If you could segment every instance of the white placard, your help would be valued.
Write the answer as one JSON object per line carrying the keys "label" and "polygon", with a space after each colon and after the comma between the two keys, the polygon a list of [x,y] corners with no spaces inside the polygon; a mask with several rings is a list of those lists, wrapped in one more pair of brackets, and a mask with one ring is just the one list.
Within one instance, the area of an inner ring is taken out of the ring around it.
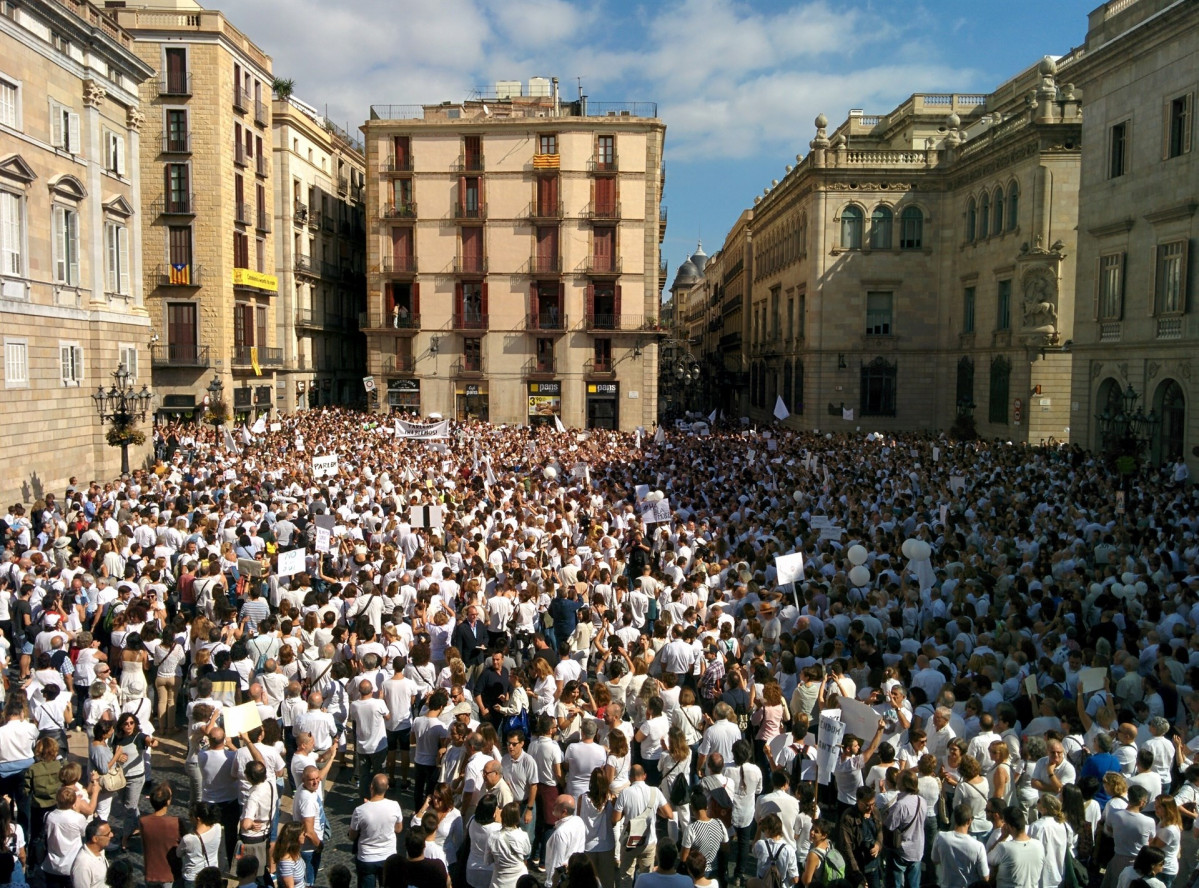
{"label": "white placard", "polygon": [[318,478],[328,476],[335,476],[338,472],[338,458],[336,454],[324,456],[317,456],[313,458],[312,465],[313,477]]}
{"label": "white placard", "polygon": [[230,737],[236,737],[243,733],[247,733],[254,728],[262,726],[262,721],[256,703],[251,702],[222,709],[221,713],[225,734]]}
{"label": "white placard", "polygon": [[828,525],[820,529],[819,540],[840,540],[844,532],[843,528],[836,526]]}
{"label": "white placard", "polygon": [[879,716],[871,706],[839,695],[841,711],[841,721],[845,724],[846,733],[852,734],[860,739],[864,748],[872,740],[878,728]]}
{"label": "white placard", "polygon": [[305,549],[299,548],[279,553],[278,558],[278,568],[277,575],[282,578],[305,572]]}
{"label": "white placard", "polygon": [[767,440],[766,444],[766,448],[768,452],[776,452],[778,449],[778,443],[776,439],[771,438]]}
{"label": "white placard", "polygon": [[827,785],[831,779],[839,755],[842,737],[845,731],[845,726],[836,718],[832,716],[820,716],[820,728],[817,749],[817,760],[818,782],[823,785]]}
{"label": "white placard", "polygon": [[810,517],[810,526],[814,529],[822,529],[831,525],[831,519],[827,516],[819,515],[815,515]]}
{"label": "white placard", "polygon": [[409,511],[409,522],[413,527],[434,528],[443,526],[443,511],[441,506],[429,505],[431,506],[412,506]]}
{"label": "white placard", "polygon": [[965,476],[950,476],[949,483],[952,492],[957,493],[963,491],[965,486]]}
{"label": "white placard", "polygon": [[948,506],[943,503],[940,507],[940,523],[944,529],[947,524]]}
{"label": "white placard", "polygon": [[644,501],[650,490],[649,484],[639,484],[634,487],[635,493],[635,499],[639,502]]}
{"label": "white placard", "polygon": [[641,516],[643,522],[647,524],[662,523],[669,522],[671,517],[671,509],[669,497],[652,503],[643,503],[643,510]]}
{"label": "white placard", "polygon": [[1086,694],[1092,693],[1104,689],[1107,673],[1105,667],[1089,667],[1081,670],[1079,674],[1079,684],[1080,692]]}
{"label": "white placard", "polygon": [[939,460],[940,452],[940,448],[937,446],[932,446],[932,462],[936,464]]}
{"label": "white placard", "polygon": [[1035,674],[1027,676],[1024,680],[1024,689],[1027,695],[1031,697],[1038,693],[1038,686],[1036,676]]}
{"label": "white placard", "polygon": [[282,430],[282,422],[272,422],[269,426],[269,432],[278,432]]}
{"label": "white placard", "polygon": [[295,446],[294,444],[296,450],[302,452],[305,450],[304,442],[302,436],[297,436],[295,440]]}
{"label": "white placard", "polygon": [[237,480],[237,471],[231,468],[226,470],[225,471],[223,477],[227,480]]}
{"label": "white placard", "polygon": [[255,559],[238,557],[237,562],[237,569],[239,574],[257,578],[263,575],[263,564]]}
{"label": "white placard", "polygon": [[331,529],[317,526],[315,534],[315,547],[317,552],[324,553],[328,553],[331,548]]}
{"label": "white placard", "polygon": [[799,552],[776,556],[777,584],[782,585],[799,581],[803,578],[803,555]]}

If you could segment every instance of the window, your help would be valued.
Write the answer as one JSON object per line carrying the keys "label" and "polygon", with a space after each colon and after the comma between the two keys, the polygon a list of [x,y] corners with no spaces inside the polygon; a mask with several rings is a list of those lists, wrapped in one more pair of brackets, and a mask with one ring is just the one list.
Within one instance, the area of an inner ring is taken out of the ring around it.
{"label": "window", "polygon": [[1012,283],[1009,279],[999,281],[997,287],[997,304],[996,331],[1002,331],[1010,330],[1011,322],[1011,299]]}
{"label": "window", "polygon": [[5,367],[5,384],[6,388],[24,387],[28,385],[28,346],[25,340],[4,339]]}
{"label": "window", "polygon": [[120,364],[123,365],[130,375],[130,382],[135,383],[137,379],[139,366],[138,351],[136,346],[127,344],[118,344],[118,359]]}
{"label": "window", "polygon": [[56,283],[75,287],[79,282],[78,214],[72,209],[56,205],[52,210],[53,227],[54,279]]}
{"label": "window", "polygon": [[975,201],[972,196],[968,201],[966,216],[966,239],[968,243],[972,242],[976,239],[977,217],[977,210]]}
{"label": "window", "polygon": [[802,359],[797,359],[794,369],[794,378],[793,401],[791,408],[792,414],[802,415],[804,406],[804,367]]}
{"label": "window", "polygon": [[186,109],[169,109],[165,112],[166,134],[164,149],[169,152],[189,152],[188,113]]}
{"label": "window", "polygon": [[801,340],[805,339],[806,333],[806,292],[800,292],[798,296],[798,308],[796,337]]}
{"label": "window", "polygon": [[1098,317],[1103,320],[1119,320],[1122,316],[1123,278],[1124,252],[1101,256],[1098,284]]}
{"label": "window", "polygon": [[992,361],[990,371],[989,414],[988,418],[991,423],[1004,425],[1008,425],[1008,406],[1011,364],[1005,356],[998,356]]}
{"label": "window", "polygon": [[861,249],[863,230],[863,214],[861,208],[851,205],[844,208],[841,215],[841,249]]}
{"label": "window", "polygon": [[265,259],[266,243],[264,238],[258,237],[255,242],[256,246],[256,259],[255,270],[261,273],[265,273],[267,269]]}
{"label": "window", "polygon": [[169,47],[164,50],[166,77],[165,84],[167,93],[173,95],[185,95],[190,93],[188,81],[189,77],[187,69],[187,50],[182,47]]}
{"label": "window", "polygon": [[923,214],[919,207],[909,206],[902,211],[901,218],[901,231],[900,248],[906,250],[922,249],[923,243]]}
{"label": "window", "polygon": [[993,198],[993,208],[992,231],[997,235],[1003,233],[1004,229],[1004,193],[1002,188],[997,188],[994,193]]}
{"label": "window", "polygon": [[0,191],[0,276],[23,276],[24,231],[22,199],[20,195],[5,191]]}
{"label": "window", "polygon": [[119,176],[124,176],[126,168],[125,161],[125,140],[122,136],[110,130],[104,130],[104,168],[107,172]]}
{"label": "window", "polygon": [[892,331],[892,316],[893,296],[891,292],[876,291],[866,293],[866,336],[883,336],[890,335]]}
{"label": "window", "polygon": [[467,371],[478,372],[482,371],[481,338],[477,337],[464,337],[463,342],[463,369]]}
{"label": "window", "polygon": [[234,232],[233,248],[234,254],[234,267],[239,268],[246,269],[250,268],[249,261],[249,237],[245,232]]}
{"label": "window", "polygon": [[51,146],[73,154],[79,154],[81,149],[80,124],[80,116],[69,108],[51,100],[50,106]]}
{"label": "window", "polygon": [[871,249],[890,249],[892,244],[893,213],[888,207],[878,207],[873,211],[871,219],[870,242]]}
{"label": "window", "polygon": [[860,376],[860,416],[896,416],[896,385],[897,369],[895,365],[880,357],[875,359],[870,364],[862,366]]}
{"label": "window", "polygon": [[198,337],[197,306],[193,303],[167,303],[167,331],[168,353],[171,359],[183,363],[195,361],[198,354]]}
{"label": "window", "polygon": [[538,153],[546,155],[556,155],[559,153],[558,149],[557,134],[541,134],[539,137],[539,149]]}
{"label": "window", "polygon": [[79,386],[83,379],[84,358],[82,347],[75,343],[67,343],[59,342],[61,379],[64,386]]}
{"label": "window", "polygon": [[1109,145],[1108,178],[1116,178],[1124,175],[1127,171],[1129,124],[1125,121],[1112,126],[1109,131]]}
{"label": "window", "polygon": [[1155,275],[1155,314],[1176,314],[1185,312],[1186,248],[1188,242],[1181,240],[1156,246]]}
{"label": "window", "polygon": [[123,224],[108,221],[105,225],[106,285],[106,292],[113,294],[130,295],[130,276],[128,228]]}
{"label": "window", "polygon": [[190,172],[187,164],[166,164],[165,169],[167,212],[176,213],[186,213],[190,211]]}
{"label": "window", "polygon": [[609,169],[613,167],[616,161],[615,146],[615,136],[609,135],[602,135],[597,138],[597,166],[601,169]]}
{"label": "window", "polygon": [[974,362],[969,356],[963,356],[959,361],[957,366],[956,389],[956,403],[960,409],[973,404],[974,376]]}
{"label": "window", "polygon": [[1014,182],[1009,186],[1007,202],[1007,225],[1009,231],[1015,230],[1018,224],[1019,190],[1018,183]]}
{"label": "window", "polygon": [[990,208],[990,199],[989,194],[984,193],[980,201],[978,219],[978,238],[983,241],[989,236]]}
{"label": "window", "polygon": [[1167,112],[1166,152],[1167,159],[1177,157],[1190,152],[1191,146],[1191,114],[1192,95],[1188,94],[1173,99],[1169,102]]}
{"label": "window", "polygon": [[21,88],[19,82],[11,80],[6,77],[0,77],[0,124],[19,129],[21,125],[21,109],[20,104]]}
{"label": "window", "polygon": [[975,332],[975,314],[976,288],[973,286],[964,287],[963,296],[963,317],[962,332],[965,334],[971,334]]}

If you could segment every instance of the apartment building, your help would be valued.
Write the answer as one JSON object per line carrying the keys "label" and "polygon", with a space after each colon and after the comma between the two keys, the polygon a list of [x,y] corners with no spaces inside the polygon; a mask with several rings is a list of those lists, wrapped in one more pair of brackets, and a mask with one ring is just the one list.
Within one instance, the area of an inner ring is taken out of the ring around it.
{"label": "apartment building", "polygon": [[887,115],[853,112],[830,133],[827,117],[819,115],[810,147],[754,200],[752,209],[725,238],[720,286],[696,287],[721,300],[720,364],[741,383],[737,404],[720,405],[768,422],[780,396],[791,415],[787,424],[806,429],[943,429],[969,414],[983,436],[1035,442],[1070,435],[1070,358],[1065,349],[1074,324],[1074,256],[1081,136],[1081,106],[1068,82],[1074,59],[1043,60],[986,95],[915,94]]}
{"label": "apartment building", "polygon": [[[0,498],[28,503],[51,491],[60,496],[72,474],[84,482],[119,474],[120,449],[109,447],[92,396],[98,385],[112,386],[111,374],[123,363],[139,386],[149,381],[147,349],[151,329],[138,274],[142,225],[139,145],[144,127],[138,87],[154,73],[134,52],[132,37],[85,0],[23,0],[21,4],[0,3],[0,336],[5,350],[0,404],[5,421],[0,436]],[[143,458],[149,447],[134,448],[130,456]]]}
{"label": "apartment building", "polygon": [[365,339],[359,330],[359,319],[366,311],[365,246],[365,163],[361,143],[306,103],[290,96],[274,99],[272,113],[275,192],[274,211],[278,239],[276,275],[278,279],[277,341],[283,353],[276,406],[285,412],[330,404],[350,405],[365,403],[368,394],[362,385],[366,369]]}
{"label": "apartment building", "polygon": [[382,394],[380,409],[515,423],[561,423],[574,427],[632,428],[653,425],[657,412],[660,268],[659,249],[666,225],[661,202],[664,127],[651,103],[562,102],[555,81],[535,77],[526,85],[512,80],[498,84],[493,94],[461,103],[415,106],[375,105],[362,129],[366,138],[368,226],[368,361]]}
{"label": "apartment building", "polygon": [[146,122],[140,148],[144,183],[139,210],[146,216],[142,248],[142,271],[147,305],[156,338],[151,350],[153,382],[162,415],[195,416],[214,378],[223,386],[223,399],[235,419],[246,420],[270,410],[276,403],[276,376],[283,368],[283,352],[277,343],[273,181],[271,150],[272,60],[218,11],[204,9],[192,0],[139,0],[110,5],[107,12],[134,37],[134,51],[159,74],[140,86]]}
{"label": "apartment building", "polygon": [[1199,411],[1189,408],[1199,394],[1195,378],[1199,323],[1192,303],[1194,272],[1188,267],[1198,233],[1196,211],[1199,206],[1199,161],[1196,149],[1194,110],[1198,85],[1195,61],[1199,54],[1199,5],[1183,0],[1115,0],[1090,13],[1085,43],[1072,75],[1085,101],[1079,218],[1078,273],[1079,298],[1075,304],[1073,349],[1075,370],[1072,392],[1072,440],[1096,450],[1112,449],[1128,433],[1148,444],[1148,457],[1155,463],[1185,458],[1193,478],[1199,470]]}

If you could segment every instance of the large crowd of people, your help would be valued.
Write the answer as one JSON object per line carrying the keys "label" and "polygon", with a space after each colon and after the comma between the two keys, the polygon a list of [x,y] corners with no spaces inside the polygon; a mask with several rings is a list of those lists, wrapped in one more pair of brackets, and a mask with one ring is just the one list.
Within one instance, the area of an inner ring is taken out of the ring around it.
{"label": "large crowd of people", "polygon": [[[97,888],[130,875],[115,847],[140,849],[147,884],[207,888],[222,884],[383,888],[671,887],[958,888],[1180,888],[1190,884],[1199,777],[1199,500],[1179,466],[1122,476],[1084,450],[901,435],[835,435],[738,424],[633,434],[451,423],[427,439],[367,415],[323,408],[244,431],[168,424],[157,428],[154,467],[11,506],[1,520],[0,645],[7,685],[0,760],[0,883]],[[357,871],[321,865],[334,826],[347,830]],[[326,810],[333,768],[356,800],[345,814]],[[155,778],[165,755],[181,758],[185,781]],[[86,755],[68,753],[70,734],[86,731]]]}

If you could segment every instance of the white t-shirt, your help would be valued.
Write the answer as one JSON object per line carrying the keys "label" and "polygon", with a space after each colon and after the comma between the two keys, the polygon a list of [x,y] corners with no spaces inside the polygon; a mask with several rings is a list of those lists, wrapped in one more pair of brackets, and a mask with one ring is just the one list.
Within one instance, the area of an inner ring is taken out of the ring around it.
{"label": "white t-shirt", "polygon": [[406,678],[392,679],[382,682],[381,687],[382,699],[385,703],[390,716],[386,724],[386,728],[389,732],[410,729],[412,725],[412,699],[418,692],[418,688],[415,682]]}
{"label": "white t-shirt", "polygon": [[565,765],[568,774],[566,792],[577,799],[586,793],[589,787],[591,774],[594,769],[603,767],[607,757],[605,748],[597,743],[578,742],[569,746],[565,754]]}
{"label": "white t-shirt", "polygon": [[43,865],[48,872],[62,876],[68,876],[75,857],[82,847],[82,839],[87,823],[87,817],[73,810],[55,809],[47,815],[45,824],[47,855]]}
{"label": "white t-shirt", "polygon": [[379,698],[368,698],[356,701],[350,705],[350,717],[356,727],[356,741],[358,751],[364,753],[375,753],[387,747],[386,724],[389,711],[386,704]]}
{"label": "white t-shirt", "polygon": [[363,803],[354,809],[349,829],[359,832],[357,859],[364,862],[377,862],[385,860],[395,852],[396,844],[396,826],[402,824],[403,818],[401,807],[398,802],[384,798]]}

